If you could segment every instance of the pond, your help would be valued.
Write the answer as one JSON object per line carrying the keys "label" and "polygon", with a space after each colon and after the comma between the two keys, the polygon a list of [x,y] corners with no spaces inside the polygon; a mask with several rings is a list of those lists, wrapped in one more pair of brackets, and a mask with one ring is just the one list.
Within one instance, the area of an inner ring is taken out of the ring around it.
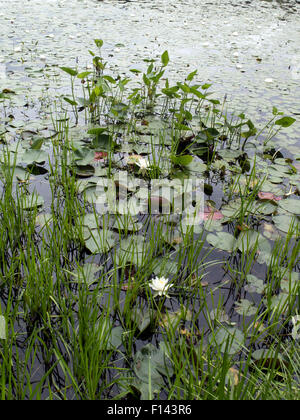
{"label": "pond", "polygon": [[[227,99],[238,112],[246,112],[255,121],[268,119],[273,106],[287,113],[299,114],[299,99],[300,61],[298,47],[300,39],[299,2],[295,1],[282,2],[258,0],[252,1],[189,1],[185,2],[151,1],[47,1],[20,2],[1,1],[4,10],[1,15],[1,64],[13,72],[9,73],[4,87],[26,87],[26,94],[34,98],[39,97],[46,88],[48,95],[55,95],[57,85],[52,86],[51,79],[57,76],[52,66],[63,65],[73,66],[77,63],[81,67],[90,62],[88,51],[94,39],[101,38],[105,43],[103,51],[112,69],[116,68],[127,75],[130,68],[141,64],[144,57],[157,58],[164,50],[168,50],[171,60],[170,77],[177,81],[189,70],[198,69],[202,82],[212,83],[218,99],[227,94]],[[299,122],[281,137],[294,155],[298,153],[296,140],[299,136]],[[24,86],[25,76],[29,78]]]}
{"label": "pond", "polygon": [[[0,329],[1,395],[8,399],[95,399],[128,398],[155,399],[254,398],[298,398],[298,382],[300,374],[298,344],[299,301],[300,157],[300,85],[300,5],[298,1],[150,1],[37,0],[9,2],[1,0],[0,27],[0,58],[1,218]],[[266,365],[271,373],[270,383],[265,381]]]}

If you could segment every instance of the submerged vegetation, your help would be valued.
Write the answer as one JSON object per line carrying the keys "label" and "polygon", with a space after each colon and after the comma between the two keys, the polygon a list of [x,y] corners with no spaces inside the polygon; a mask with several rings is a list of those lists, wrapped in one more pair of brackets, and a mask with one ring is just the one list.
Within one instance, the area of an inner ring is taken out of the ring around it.
{"label": "submerged vegetation", "polygon": [[[300,306],[299,299],[300,161],[284,157],[284,151],[275,150],[272,140],[278,132],[293,124],[295,120],[283,114],[274,105],[272,118],[266,126],[259,128],[244,113],[234,115],[228,110],[226,100],[213,99],[210,83],[198,82],[197,71],[190,72],[182,82],[171,84],[167,78],[168,52],[162,53],[160,62],[144,59],[145,71],[131,69],[132,79],[109,73],[101,54],[102,40],[95,39],[95,50],[90,51],[93,69],[60,68],[71,77],[70,94],[63,94],[52,115],[52,124],[35,127],[29,123],[13,138],[7,135],[13,120],[8,113],[11,91],[2,92],[3,112],[1,167],[0,238],[1,242],[0,305],[0,391],[2,399],[230,399],[299,399],[300,358],[299,345]],[[202,180],[203,203],[195,200],[198,186],[189,194],[183,193],[182,186],[189,179]]]}

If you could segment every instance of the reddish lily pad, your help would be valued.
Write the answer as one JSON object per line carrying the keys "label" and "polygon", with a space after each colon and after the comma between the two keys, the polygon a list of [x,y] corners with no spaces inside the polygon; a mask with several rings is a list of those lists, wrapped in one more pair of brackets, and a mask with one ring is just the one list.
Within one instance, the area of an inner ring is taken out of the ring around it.
{"label": "reddish lily pad", "polygon": [[214,208],[207,206],[204,209],[203,219],[204,221],[213,220],[220,220],[224,218],[224,216],[221,211],[218,210]]}
{"label": "reddish lily pad", "polygon": [[274,201],[278,201],[282,200],[282,197],[276,196],[274,193],[270,192],[262,192],[262,191],[258,193],[258,198],[261,200]]}

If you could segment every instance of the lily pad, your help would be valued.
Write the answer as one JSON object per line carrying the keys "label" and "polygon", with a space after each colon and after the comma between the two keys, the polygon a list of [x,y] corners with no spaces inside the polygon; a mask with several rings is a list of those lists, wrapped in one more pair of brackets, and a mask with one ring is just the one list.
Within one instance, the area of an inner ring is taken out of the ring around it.
{"label": "lily pad", "polygon": [[244,316],[252,316],[256,314],[258,309],[254,304],[247,299],[242,299],[238,302],[236,302],[235,307],[236,312],[241,315]]}
{"label": "lily pad", "polygon": [[236,241],[234,237],[234,236],[227,232],[217,232],[214,234],[208,234],[206,239],[208,243],[214,247],[224,251],[231,252],[233,251]]}
{"label": "lily pad", "polygon": [[233,355],[241,350],[245,342],[245,337],[243,333],[238,329],[234,327],[230,327],[226,328],[225,327],[221,327],[215,331],[210,334],[209,340],[210,344],[217,347],[219,351],[223,353],[227,352],[229,355]]}
{"label": "lily pad", "polygon": [[112,323],[109,319],[105,318],[97,323],[96,327],[98,330],[99,335],[98,342],[103,349],[107,351],[116,350],[122,345],[123,339],[123,335],[124,331],[121,326],[113,327]]}
{"label": "lily pad", "polygon": [[79,283],[84,283],[88,285],[89,286],[94,283],[97,279],[95,278],[95,274],[101,270],[103,269],[103,267],[96,264],[89,263],[85,263],[82,267],[78,267],[72,274],[74,278],[73,282],[74,281],[75,281]]}
{"label": "lily pad", "polygon": [[279,206],[283,209],[290,213],[292,213],[296,215],[300,215],[300,200],[298,200],[293,198],[289,198],[279,202]]}
{"label": "lily pad", "polygon": [[173,375],[174,371],[172,363],[165,352],[163,346],[160,345],[157,349],[153,344],[149,343],[136,353],[133,360],[133,370],[137,377],[144,385],[141,390],[141,399],[153,399],[154,394],[160,391],[164,386],[164,377],[170,377]]}
{"label": "lily pad", "polygon": [[265,286],[263,280],[262,280],[258,278],[254,275],[250,274],[248,274],[246,280],[247,278],[247,285],[245,285],[244,289],[250,293],[256,293],[261,294],[264,292]]}
{"label": "lily pad", "polygon": [[298,218],[289,214],[283,214],[279,215],[273,216],[273,221],[275,224],[276,228],[286,233],[294,231],[296,235],[297,230],[297,228],[299,232],[300,226],[300,222]]}
{"label": "lily pad", "polygon": [[85,239],[85,244],[86,248],[88,248],[92,254],[103,253],[105,253],[109,251],[116,243],[115,237],[113,233],[109,230],[105,229],[99,229],[101,230],[92,229],[94,230],[90,230],[90,234],[86,240]]}

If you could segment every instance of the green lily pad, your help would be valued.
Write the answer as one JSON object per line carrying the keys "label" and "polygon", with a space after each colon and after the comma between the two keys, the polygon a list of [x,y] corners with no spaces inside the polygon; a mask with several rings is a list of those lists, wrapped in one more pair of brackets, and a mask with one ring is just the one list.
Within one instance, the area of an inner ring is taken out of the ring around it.
{"label": "green lily pad", "polygon": [[73,273],[72,271],[72,276],[76,279],[72,280],[75,281],[79,283],[84,283],[88,285],[89,286],[94,283],[97,279],[95,278],[95,274],[101,270],[103,269],[103,267],[96,264],[91,263],[87,263],[82,266],[83,267],[78,267]]}
{"label": "green lily pad", "polygon": [[212,332],[209,338],[209,343],[214,346],[215,346],[223,353],[227,352],[230,356],[240,351],[243,346],[245,342],[245,337],[243,333],[238,329],[234,327],[230,327],[226,328],[225,327],[221,327],[214,332]]}
{"label": "green lily pad", "polygon": [[86,240],[85,239],[85,244],[86,248],[88,248],[92,254],[102,253],[106,253],[107,252],[116,244],[115,236],[114,235],[110,230],[104,229],[99,230],[93,229],[94,230],[90,230],[90,234]]}
{"label": "green lily pad", "polygon": [[292,213],[296,215],[300,215],[300,200],[299,200],[292,198],[287,198],[289,199],[282,200],[278,203],[280,207],[290,213]]}
{"label": "green lily pad", "polygon": [[214,247],[224,251],[231,252],[232,252],[235,246],[236,241],[234,237],[234,236],[229,233],[225,232],[217,232],[214,234],[208,234],[206,239],[208,243]]}
{"label": "green lily pad", "polygon": [[242,299],[238,302],[236,302],[235,307],[236,312],[241,315],[244,316],[252,316],[256,314],[258,309],[254,304],[247,299]]}
{"label": "green lily pad", "polygon": [[250,293],[256,293],[261,294],[264,292],[265,286],[263,280],[262,280],[258,278],[254,275],[250,274],[248,274],[246,278],[247,280],[247,285],[245,285],[244,289]]}
{"label": "green lily pad", "polygon": [[127,238],[120,241],[120,246],[116,253],[118,265],[122,266],[128,263],[134,264],[138,266],[142,266],[147,255],[149,251],[149,242],[147,242],[143,236],[135,236],[133,235]]}
{"label": "green lily pad", "polygon": [[171,377],[174,372],[173,365],[164,350],[163,346],[160,345],[157,349],[153,344],[149,343],[136,353],[133,360],[133,370],[137,377],[144,385],[141,389],[141,399],[153,399],[154,394],[160,391],[164,386],[164,377]]}
{"label": "green lily pad", "polygon": [[21,159],[22,163],[27,164],[38,163],[42,163],[46,161],[48,161],[49,155],[46,151],[35,149],[29,149],[22,155]]}
{"label": "green lily pad", "polygon": [[99,334],[98,341],[99,344],[102,349],[108,351],[116,350],[122,345],[123,339],[124,330],[121,326],[113,327],[112,323],[109,319],[105,318],[105,319],[99,321],[96,325]]}
{"label": "green lily pad", "polygon": [[283,214],[279,215],[273,216],[273,221],[275,224],[276,228],[286,233],[294,231],[296,235],[297,230],[297,228],[299,232],[300,226],[300,222],[298,218],[289,214]]}

